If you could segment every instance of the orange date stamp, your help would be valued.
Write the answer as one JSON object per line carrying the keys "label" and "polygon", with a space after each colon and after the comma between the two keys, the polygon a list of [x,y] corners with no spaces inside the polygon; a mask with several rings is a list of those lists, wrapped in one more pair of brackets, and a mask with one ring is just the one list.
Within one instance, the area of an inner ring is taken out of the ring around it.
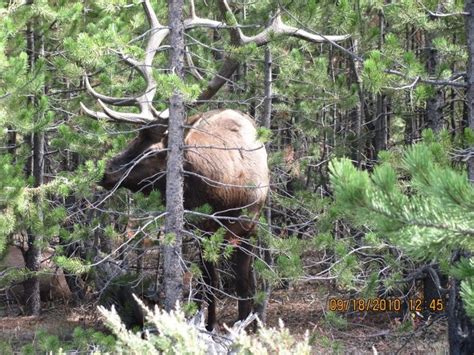
{"label": "orange date stamp", "polygon": [[330,298],[328,302],[328,310],[338,312],[399,312],[403,310],[407,310],[411,312],[421,312],[425,310],[428,310],[432,312],[443,312],[445,308],[444,300],[440,298],[430,300],[426,302],[421,298],[408,299],[404,300],[400,298],[369,298],[365,299],[361,298],[348,299],[338,298]]}

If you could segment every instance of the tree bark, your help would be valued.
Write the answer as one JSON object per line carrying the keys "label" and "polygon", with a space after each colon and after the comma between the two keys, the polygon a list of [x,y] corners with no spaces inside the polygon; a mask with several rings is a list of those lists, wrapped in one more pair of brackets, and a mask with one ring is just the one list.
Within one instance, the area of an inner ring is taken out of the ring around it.
{"label": "tree bark", "polygon": [[[460,280],[451,276],[448,310],[448,335],[450,350],[450,354],[470,354],[474,353],[474,328],[472,322],[465,312],[464,306],[460,296]],[[474,0],[466,0],[465,5],[465,11],[470,14],[465,16],[465,23],[468,53],[468,58],[466,78],[468,86],[466,94],[468,127],[474,130]],[[469,180],[474,184],[474,158],[471,157],[467,162],[468,176]],[[452,263],[458,262],[461,256],[468,256],[459,250],[454,252]]]}
{"label": "tree bark", "polygon": [[[423,128],[428,128],[437,134],[443,129],[443,109],[445,102],[444,91],[438,87],[434,85],[434,95],[427,99]],[[438,51],[434,46],[434,41],[440,34],[432,30],[425,33],[426,61],[426,67],[428,74],[432,77],[436,76],[440,60],[440,56]],[[441,299],[445,299],[444,295],[440,294],[438,286],[429,273],[423,280],[423,293],[426,304],[430,304],[432,300]],[[446,287],[448,282],[447,276],[442,275],[438,267],[435,267],[434,270],[437,274],[440,281],[442,281],[441,287]],[[444,6],[445,0],[439,0],[437,8],[437,13],[442,13],[444,10]],[[433,16],[431,20],[434,21],[439,21],[438,17]],[[425,311],[426,315],[428,315],[430,311]]]}
{"label": "tree bark", "polygon": [[[357,85],[357,90],[359,99],[355,106],[351,111],[350,116],[351,122],[352,140],[350,150],[351,148],[351,159],[357,163],[357,166],[360,166],[362,159],[362,149],[363,145],[361,131],[362,133],[362,123],[365,121],[364,108],[365,97],[361,75],[362,69],[362,63],[354,59],[351,59],[351,81]],[[354,53],[358,53],[359,48],[357,39],[352,39],[352,49]]]}
{"label": "tree bark", "polygon": [[[388,131],[386,109],[386,97],[382,92],[376,95],[374,124],[375,134],[373,142],[374,148],[374,158],[378,159],[379,152],[387,148],[387,143]],[[379,41],[378,46],[379,50],[382,50],[385,38],[385,19],[382,11],[379,14]]]}
{"label": "tree bark", "polygon": [[[469,13],[465,18],[466,35],[468,50],[468,58],[466,78],[468,86],[466,91],[467,111],[467,123],[469,128],[474,130],[474,0],[466,0],[465,11]],[[468,177],[472,184],[474,181],[474,157],[472,156],[467,160],[468,172]]]}
{"label": "tree bark", "polygon": [[[474,330],[472,322],[465,312],[464,306],[460,294],[460,281],[453,277],[451,277],[450,281],[448,311],[448,335],[450,354],[454,355],[463,354],[474,354]],[[468,253],[463,253],[459,251],[455,251],[452,259],[452,263],[458,262],[461,257],[468,257]]]}
{"label": "tree bark", "polygon": [[[264,69],[264,93],[265,97],[264,102],[264,109],[261,121],[262,126],[269,130],[271,126],[272,104],[272,54],[270,49],[268,46],[265,50]],[[264,280],[263,279],[262,290],[265,295],[263,300],[260,303],[256,304],[255,310],[261,320],[265,325],[266,319],[268,302],[272,289],[271,284]],[[259,243],[259,257],[263,259],[270,267],[273,263],[273,259],[266,242],[259,237],[258,245]],[[271,223],[272,225],[271,202],[271,194],[269,193],[267,197],[266,206],[266,212],[265,216],[268,227],[268,233],[272,235]],[[267,143],[265,148],[269,149],[269,143]]]}
{"label": "tree bark", "polygon": [[[44,176],[44,132],[35,132],[33,139],[34,146],[33,149],[33,168],[34,186],[38,187],[43,184]],[[29,315],[39,315],[41,310],[40,293],[40,283],[39,278],[35,273],[24,283],[26,304],[26,310]],[[35,233],[28,233],[28,248],[24,255],[26,268],[31,272],[36,273],[40,270],[41,256],[41,248],[42,236],[34,234]],[[38,217],[41,221],[43,218],[42,211],[38,210]],[[34,201],[41,205],[40,197],[36,197]]]}
{"label": "tree bark", "polygon": [[[183,129],[185,114],[183,95],[176,88],[170,99],[170,107],[168,145],[167,173],[166,196],[166,211],[165,230],[167,236],[172,236],[172,242],[163,244],[164,268],[164,291],[165,295],[164,306],[167,311],[175,308],[177,301],[181,300],[183,287],[182,246],[182,233],[184,220],[183,195]],[[184,75],[183,69],[184,55],[183,0],[168,0],[169,10],[168,14],[170,30],[170,41],[172,49],[170,62],[172,71],[182,79]]]}
{"label": "tree bark", "polygon": [[16,150],[17,138],[16,130],[12,126],[8,126],[8,130],[7,147],[7,151],[12,157],[12,159],[15,159]]}
{"label": "tree bark", "polygon": [[[41,310],[40,289],[40,282],[37,273],[40,269],[41,255],[41,242],[42,236],[36,235],[34,231],[28,231],[27,250],[24,251],[25,266],[31,273],[31,277],[23,282],[26,304],[26,313],[29,315],[39,315]],[[44,170],[44,133],[37,131],[32,134],[32,143],[33,147],[32,162],[32,174],[34,178],[34,186],[38,187],[43,184]],[[34,21],[30,20],[26,31],[27,51],[29,62],[29,69],[31,73],[34,69],[37,56],[36,50],[40,50],[42,56],[44,52],[44,44],[37,45],[41,40],[36,36],[34,26]],[[36,98],[30,98],[29,103],[30,109],[34,110]],[[42,213],[40,209],[38,212],[38,218],[42,221]],[[34,203],[40,203],[39,197],[36,197]],[[27,166],[27,173],[30,168]],[[32,4],[32,1],[27,4]]]}
{"label": "tree bark", "polygon": [[[425,117],[425,123],[427,128],[431,128],[435,133],[439,133],[443,127],[443,117],[444,95],[443,91],[437,87],[434,87],[435,92],[433,96],[428,99],[427,102]],[[438,36],[436,32],[431,31],[426,33],[426,39],[425,44],[427,53],[426,58],[426,68],[430,76],[436,75],[440,59],[439,57],[439,53],[434,46],[433,40]],[[437,7],[437,12],[442,12],[444,7],[444,1],[440,0]],[[433,17],[432,21],[437,21],[438,17]]]}
{"label": "tree bark", "polygon": [[387,149],[388,128],[387,123],[386,95],[382,94],[377,94],[376,98],[375,123],[374,149],[374,157],[378,159],[378,153],[383,150]]}
{"label": "tree bark", "polygon": [[265,48],[264,71],[264,97],[265,95],[264,104],[264,109],[262,118],[261,123],[264,128],[270,129],[271,116],[272,112],[272,55],[271,51],[269,47]]}

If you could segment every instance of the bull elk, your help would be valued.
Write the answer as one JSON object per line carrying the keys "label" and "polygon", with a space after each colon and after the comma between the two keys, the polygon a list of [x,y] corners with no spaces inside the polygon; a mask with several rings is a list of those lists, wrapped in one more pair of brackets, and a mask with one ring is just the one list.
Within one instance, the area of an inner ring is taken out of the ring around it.
{"label": "bull elk", "polygon": [[[236,246],[232,256],[232,264],[235,277],[236,292],[239,298],[238,307],[239,319],[245,319],[251,311],[252,301],[252,278],[251,273],[252,257],[251,246],[248,239],[255,230],[256,221],[267,196],[269,181],[266,150],[263,144],[257,140],[257,134],[254,122],[249,116],[239,111],[226,109],[210,111],[187,118],[184,145],[184,207],[188,210],[207,204],[211,206],[215,216],[219,216],[219,221],[209,219],[198,226],[208,234],[216,232],[220,226],[225,228],[225,239]],[[160,112],[151,106],[158,86],[152,75],[152,62],[157,50],[170,30],[160,25],[148,0],[143,3],[148,22],[152,28],[146,48],[144,61],[138,61],[126,55],[121,56],[130,66],[137,69],[146,82],[146,88],[143,94],[138,96],[121,98],[102,95],[95,90],[86,75],[85,84],[88,92],[97,99],[103,111],[94,111],[81,104],[82,110],[87,114],[95,118],[142,125],[136,138],[132,140],[125,150],[107,162],[105,173],[99,185],[109,190],[124,187],[134,192],[141,191],[146,194],[158,189],[165,197],[167,148],[167,128],[168,110]],[[208,303],[208,329],[212,329],[216,321],[216,309],[214,292],[218,286],[216,265],[203,259],[203,278],[207,285],[205,293]],[[140,113],[123,113],[112,109],[106,104],[122,106],[138,106]],[[243,213],[247,216],[243,221],[238,219]]]}
{"label": "bull elk", "polygon": [[[184,189],[184,207],[188,210],[207,204],[211,206],[215,216],[219,216],[219,223],[207,220],[197,227],[207,233],[214,233],[222,225],[226,230],[225,240],[238,245],[232,256],[232,263],[236,280],[236,290],[239,297],[239,319],[245,319],[250,312],[252,292],[251,258],[251,247],[247,240],[254,231],[257,217],[265,201],[269,183],[266,152],[264,146],[256,140],[256,130],[251,118],[240,112],[232,110],[216,110],[194,116],[189,118],[190,128],[185,138]],[[165,196],[166,178],[166,135],[151,127],[143,129],[122,153],[108,161],[105,173],[100,185],[107,189],[112,189],[120,186],[135,191],[141,191],[146,194],[155,189],[161,191],[161,196]],[[207,284],[208,316],[208,326],[210,329],[215,322],[215,305],[213,291],[218,285],[217,280],[216,267],[213,263],[203,260],[203,271],[204,279]],[[247,217],[242,221],[237,220],[244,210]]]}
{"label": "bull elk", "polygon": [[[233,264],[236,280],[236,288],[239,299],[239,319],[245,318],[251,310],[251,247],[247,239],[255,231],[256,221],[267,195],[269,182],[266,151],[263,145],[257,141],[255,125],[250,117],[241,112],[233,110],[216,110],[189,117],[186,122],[186,133],[184,141],[184,205],[187,210],[207,203],[212,206],[215,216],[219,216],[219,221],[210,220],[199,227],[212,234],[221,226],[225,227],[227,240],[238,246],[233,254]],[[142,4],[150,27],[144,57],[142,62],[126,54],[118,52],[124,62],[137,70],[146,81],[146,89],[142,95],[121,98],[102,95],[93,88],[86,75],[85,84],[88,92],[97,99],[102,111],[95,111],[87,108],[81,103],[84,112],[95,118],[142,125],[138,135],[123,152],[109,161],[100,185],[108,189],[122,187],[146,193],[157,189],[164,195],[166,176],[168,110],[157,111],[152,105],[157,89],[157,84],[152,75],[153,60],[158,50],[166,49],[161,44],[170,32],[168,27],[161,25],[149,1],[144,0]],[[197,16],[193,0],[189,0],[190,17],[184,20],[184,30],[200,27],[217,29],[226,28],[230,31],[230,40],[233,46],[240,46],[252,43],[258,46],[266,45],[276,36],[291,36],[315,43],[344,41],[349,35],[322,36],[288,25],[282,21],[281,15],[278,10],[265,29],[252,36],[246,36],[242,31],[227,0],[218,0],[217,4],[224,19],[229,17],[233,25]],[[195,105],[212,98],[234,73],[239,63],[230,56],[226,56],[220,70],[209,82],[207,87],[199,96]],[[217,285],[215,264],[204,261],[204,278],[208,286],[208,328],[212,328],[216,320],[215,301],[212,291]],[[106,105],[138,106],[140,113],[126,113],[112,109]],[[198,79],[203,80],[192,62],[192,57],[186,53],[190,73]],[[244,220],[237,218],[244,213],[249,217]]]}

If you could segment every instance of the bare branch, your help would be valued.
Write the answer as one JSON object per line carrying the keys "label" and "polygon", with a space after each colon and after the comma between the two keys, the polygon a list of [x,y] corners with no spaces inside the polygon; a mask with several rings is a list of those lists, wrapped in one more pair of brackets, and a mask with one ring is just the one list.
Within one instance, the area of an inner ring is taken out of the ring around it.
{"label": "bare branch", "polygon": [[451,154],[455,160],[460,161],[466,162],[467,161],[470,159],[474,158],[474,147],[467,147],[469,148],[461,149],[455,149]]}
{"label": "bare branch", "polygon": [[461,87],[466,88],[467,84],[463,82],[454,81],[465,76],[463,75],[465,74],[457,74],[453,75],[453,77],[447,80],[428,79],[418,78],[418,80],[411,78],[407,77],[406,75],[401,72],[396,70],[388,69],[389,70],[385,70],[385,73],[394,75],[406,78],[412,81],[413,81],[417,80],[415,84],[419,82],[434,85],[444,86]]}
{"label": "bare branch", "polygon": [[430,16],[442,18],[446,17],[455,16],[467,16],[471,14],[468,12],[461,12],[449,13],[445,13],[433,12],[429,10],[427,10],[430,15]]}
{"label": "bare branch", "polygon": [[414,81],[410,84],[399,87],[384,87],[387,89],[399,91],[408,89],[412,89],[416,86],[420,79],[420,78],[421,77],[417,76]]}
{"label": "bare branch", "polygon": [[470,13],[461,11],[459,12],[447,13],[443,12],[446,10],[444,2],[439,2],[436,11],[432,11],[426,6],[421,2],[419,4],[431,17],[440,18],[448,17],[453,16],[466,16],[470,15]]}

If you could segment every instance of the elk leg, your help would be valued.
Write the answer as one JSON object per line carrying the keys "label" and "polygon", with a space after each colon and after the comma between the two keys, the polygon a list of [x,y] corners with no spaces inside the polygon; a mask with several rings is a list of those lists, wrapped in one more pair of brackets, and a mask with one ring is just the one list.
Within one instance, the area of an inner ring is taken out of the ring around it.
{"label": "elk leg", "polygon": [[234,253],[232,257],[233,259],[232,265],[234,274],[236,279],[236,293],[239,298],[238,305],[238,319],[242,320],[246,319],[252,310],[253,302],[253,282],[251,269],[252,261],[252,254],[250,256],[251,246],[246,243],[242,243]]}
{"label": "elk leg", "polygon": [[214,263],[202,260],[202,267],[204,284],[203,287],[204,289],[199,298],[202,300],[203,294],[208,304],[208,309],[207,330],[212,331],[216,323],[216,311],[215,292],[218,286],[218,277],[216,267]]}

